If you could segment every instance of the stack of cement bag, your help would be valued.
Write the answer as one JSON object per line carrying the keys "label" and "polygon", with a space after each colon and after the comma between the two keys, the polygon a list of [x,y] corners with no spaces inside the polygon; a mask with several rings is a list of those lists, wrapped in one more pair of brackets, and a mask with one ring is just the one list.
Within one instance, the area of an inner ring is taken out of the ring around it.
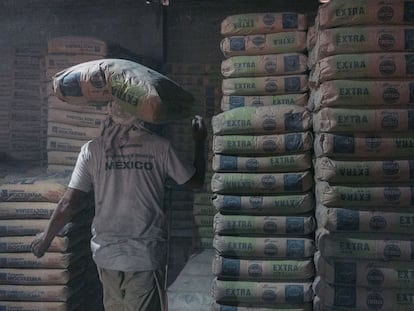
{"label": "stack of cement bag", "polygon": [[412,276],[414,265],[414,199],[413,179],[414,133],[414,110],[410,107],[413,103],[414,52],[414,26],[413,3],[409,1],[343,1],[333,0],[319,7],[315,25],[316,31],[314,44],[311,83],[313,87],[310,103],[314,110],[313,123],[315,139],[316,216],[318,225],[316,240],[318,250],[315,256],[317,275],[314,284],[315,297],[314,306],[315,311],[348,310],[413,310],[414,282]]}
{"label": "stack of cement bag", "polygon": [[24,174],[9,174],[0,181],[0,310],[40,311],[102,310],[101,293],[96,268],[92,263],[89,244],[90,232],[90,224],[93,213],[93,200],[86,200],[85,204],[66,226],[60,231],[43,257],[37,258],[31,253],[30,245],[37,234],[45,230],[58,201],[65,191],[65,186],[68,182],[67,178],[59,176],[47,176],[29,171]]}
{"label": "stack of cement bag", "polygon": [[215,235],[213,243],[216,253],[213,263],[213,272],[216,277],[212,285],[214,304],[212,310],[267,310],[282,309],[311,310],[313,295],[311,286],[314,275],[313,257],[315,249],[313,235],[315,227],[312,165],[310,154],[313,140],[311,132],[311,114],[306,108],[308,85],[305,51],[307,22],[304,15],[293,13],[267,13],[230,16],[222,22],[222,33],[225,37],[222,42],[221,49],[227,58],[222,63],[222,72],[225,78],[222,84],[223,97],[221,113],[212,118],[214,159],[212,165],[215,172],[212,178],[213,204],[217,211],[213,223]]}
{"label": "stack of cement bag", "polygon": [[63,101],[56,96],[52,88],[53,76],[61,71],[78,64],[94,60],[101,59],[107,55],[107,46],[105,42],[94,38],[70,36],[65,37],[57,37],[48,41],[48,53],[46,56],[46,81],[48,89],[47,146],[47,164],[48,172],[53,173],[67,173],[72,171],[76,161],[79,152],[82,145],[89,140],[98,137],[102,121],[106,118],[106,111],[105,106],[101,105],[96,106],[82,106],[70,104]]}

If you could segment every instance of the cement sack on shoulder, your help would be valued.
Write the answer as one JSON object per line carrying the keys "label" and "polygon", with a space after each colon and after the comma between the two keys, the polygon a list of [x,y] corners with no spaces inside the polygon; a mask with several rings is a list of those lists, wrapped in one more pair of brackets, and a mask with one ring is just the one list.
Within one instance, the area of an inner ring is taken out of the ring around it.
{"label": "cement sack on shoulder", "polygon": [[215,154],[212,160],[212,169],[216,172],[293,172],[309,170],[312,166],[312,161],[310,153],[306,153],[287,155],[255,157],[250,157],[234,156]]}
{"label": "cement sack on shoulder", "polygon": [[4,308],[4,311],[43,311],[77,311],[79,307],[70,303],[66,302],[37,302],[31,301],[27,302],[19,301],[0,301],[0,308]]}
{"label": "cement sack on shoulder", "polygon": [[222,89],[223,95],[276,95],[302,93],[306,92],[308,89],[308,75],[299,74],[301,75],[281,76],[251,77],[226,78],[222,80]]}
{"label": "cement sack on shoulder", "polygon": [[353,132],[372,132],[376,133],[381,132],[387,133],[394,132],[409,132],[414,130],[414,109],[380,109],[382,108],[370,109],[342,108],[332,108],[326,107],[313,114],[313,130],[316,132],[338,132],[342,133]]}
{"label": "cement sack on shoulder", "polygon": [[251,237],[225,236],[221,236],[215,235],[213,242],[213,246],[216,250],[218,254],[224,257],[240,258],[247,259],[253,258],[258,259],[304,259],[310,257],[312,257],[315,251],[315,243],[313,239],[307,238],[299,238],[269,237],[265,238]]}
{"label": "cement sack on shoulder", "polygon": [[375,211],[371,211],[355,210],[343,208],[328,208],[322,205],[317,205],[315,215],[318,226],[325,228],[331,232],[365,232],[369,233],[373,232],[378,233],[403,234],[409,236],[414,236],[414,214],[410,213]]}
{"label": "cement sack on shoulder", "polygon": [[49,219],[56,207],[58,203],[36,202],[0,202],[0,219]]}
{"label": "cement sack on shoulder", "polygon": [[323,281],[320,277],[317,277],[313,284],[313,289],[318,297],[323,311],[325,307],[334,308],[333,310],[365,311],[380,310],[405,311],[411,311],[414,307],[414,303],[411,298],[414,294],[414,289],[401,288],[395,289],[346,286],[332,286]]}
{"label": "cement sack on shoulder", "polygon": [[89,140],[97,138],[100,134],[100,127],[94,127],[80,126],[68,124],[53,122],[48,122],[47,134],[48,136],[65,138],[83,140]]}
{"label": "cement sack on shoulder", "polygon": [[307,56],[302,53],[284,53],[282,54],[258,55],[236,56],[230,57],[221,62],[221,72],[224,77],[241,77],[260,76],[283,75],[299,74],[307,71]]}
{"label": "cement sack on shoulder", "polygon": [[405,240],[402,240],[402,236],[397,236],[398,239],[392,239],[389,234],[372,234],[366,233],[354,234],[332,233],[325,229],[317,229],[315,236],[315,243],[322,256],[329,259],[333,258],[350,259],[357,259],[376,260],[387,261],[391,260],[396,261],[412,261],[414,258],[414,243],[405,236]]}
{"label": "cement sack on shoulder", "polygon": [[47,138],[47,151],[53,151],[74,152],[80,152],[82,146],[88,141],[87,139],[83,140],[65,138],[59,137],[54,137],[50,136],[48,137]]}
{"label": "cement sack on shoulder", "polygon": [[223,38],[220,43],[220,50],[226,58],[234,56],[253,55],[279,54],[286,53],[304,52],[306,48],[306,31],[291,31],[289,32],[284,32],[265,34],[250,35],[230,36]]}
{"label": "cement sack on shoulder", "polygon": [[294,306],[278,305],[271,307],[265,306],[267,307],[260,307],[255,304],[251,304],[246,306],[246,304],[243,304],[243,306],[239,306],[232,304],[226,304],[214,302],[213,303],[211,307],[211,311],[311,311],[313,310],[312,305],[313,304],[303,304],[299,306]]}
{"label": "cement sack on shoulder", "polygon": [[99,103],[103,105],[112,100],[119,104],[123,110],[149,123],[157,123],[186,118],[190,116],[192,106],[194,102],[194,97],[171,79],[153,70],[132,61],[120,59],[103,59],[76,65],[58,73],[54,76],[53,85],[57,97],[71,104],[88,105]]}
{"label": "cement sack on shoulder", "polygon": [[23,301],[41,301],[60,302],[64,302],[68,301],[73,292],[68,286],[62,285],[53,285],[41,286],[37,285],[35,286],[25,285],[21,286],[17,285],[0,285],[0,300]]}
{"label": "cement sack on shoulder", "polygon": [[43,269],[66,269],[74,262],[89,254],[90,250],[86,246],[81,253],[80,251],[69,253],[46,252],[44,256],[40,258],[36,258],[31,252],[19,253],[0,253],[0,259],[2,264],[2,268],[21,268],[25,269],[30,268]]}
{"label": "cement sack on shoulder", "polygon": [[317,273],[324,281],[330,284],[337,285],[359,286],[368,287],[393,288],[414,288],[414,281],[413,277],[414,269],[414,263],[411,261],[402,262],[374,260],[344,259],[327,259],[321,256],[320,252],[315,252],[314,261]]}
{"label": "cement sack on shoulder", "polygon": [[374,0],[350,0],[344,1],[338,0],[334,0],[319,6],[316,21],[317,27],[321,29],[330,28],[341,26],[368,25],[394,25],[413,24],[414,20],[414,14],[412,8],[412,3],[402,0],[397,0],[385,2]]}
{"label": "cement sack on shoulder", "polygon": [[248,260],[228,258],[216,255],[213,260],[213,274],[220,279],[229,279],[252,280],[260,281],[267,280],[292,281],[307,280],[313,278],[315,271],[313,261],[312,259],[300,260]]}
{"label": "cement sack on shoulder", "polygon": [[316,133],[314,143],[314,152],[317,157],[326,156],[338,159],[345,159],[388,160],[412,158],[414,155],[414,138],[412,134],[406,133],[391,134],[385,133],[376,134],[376,133],[361,133],[350,134],[328,133]]}
{"label": "cement sack on shoulder", "polygon": [[106,56],[108,52],[108,48],[107,44],[103,41],[97,38],[80,36],[62,36],[49,39],[47,43],[48,53],[53,54],[90,54],[100,56]]}
{"label": "cement sack on shoulder", "polygon": [[106,115],[102,114],[84,113],[75,112],[71,111],[67,111],[54,109],[48,109],[48,122],[67,124],[82,127],[100,128],[103,122],[106,118]]}
{"label": "cement sack on shoulder", "polygon": [[213,116],[211,122],[214,135],[252,134],[271,134],[306,131],[309,130],[312,124],[312,115],[306,108],[293,105],[278,105],[276,106],[250,107],[242,107],[219,113]]}
{"label": "cement sack on shoulder", "polygon": [[47,154],[48,158],[48,164],[69,165],[74,167],[76,163],[79,153],[75,152],[52,151],[51,152],[50,150]]}
{"label": "cement sack on shoulder", "polygon": [[307,18],[305,14],[303,14],[292,12],[265,12],[261,13],[250,13],[231,15],[224,18],[221,23],[220,30],[221,35],[226,36],[237,35],[260,34],[282,32],[297,30],[306,30],[308,26]]}
{"label": "cement sack on shoulder", "polygon": [[262,282],[234,281],[225,281],[216,279],[213,280],[212,289],[212,296],[215,301],[225,303],[254,303],[260,305],[272,305],[277,304],[298,305],[307,303],[312,301],[313,296],[312,283],[302,283],[288,282],[290,283]]}
{"label": "cement sack on shoulder", "polygon": [[272,174],[246,173],[214,173],[214,174],[211,180],[211,188],[213,192],[223,194],[248,194],[252,195],[263,194],[284,194],[305,192],[311,189],[314,183],[312,174],[309,170],[304,172],[292,173],[276,173]]}
{"label": "cement sack on shoulder", "polygon": [[398,81],[392,80],[386,81],[384,80],[380,81],[344,80],[334,80],[323,82],[316,91],[314,100],[315,104],[315,111],[323,107],[364,108],[362,107],[370,108],[385,107],[383,108],[408,107],[414,103],[414,97],[412,93],[413,83],[409,80],[402,80]]}
{"label": "cement sack on shoulder", "polygon": [[258,236],[273,236],[278,235],[295,236],[299,236],[311,234],[315,229],[316,223],[314,218],[310,216],[306,217],[296,216],[258,216],[236,215],[224,215],[218,212],[214,217],[213,229],[216,234],[223,235],[243,235],[247,236],[251,235]]}
{"label": "cement sack on shoulder", "polygon": [[284,104],[289,105],[296,105],[302,107],[307,106],[308,97],[307,93],[301,93],[297,94],[291,94],[255,96],[246,96],[226,95],[222,96],[221,103],[221,111],[227,111],[235,108],[244,107],[256,107],[278,105]]}
{"label": "cement sack on shoulder", "polygon": [[232,155],[245,155],[254,156],[269,155],[292,154],[307,152],[312,148],[313,140],[313,135],[310,131],[303,132],[272,135],[235,135],[213,136],[213,144],[212,148],[214,153]]}
{"label": "cement sack on shoulder", "polygon": [[408,185],[406,186],[371,186],[349,185],[345,186],[339,185],[331,185],[325,182],[316,182],[315,195],[318,202],[329,207],[339,207],[343,206],[350,207],[414,207],[414,188]]}
{"label": "cement sack on shoulder", "polygon": [[335,184],[386,184],[391,185],[397,183],[411,183],[414,179],[414,161],[412,160],[366,161],[358,161],[354,160],[348,161],[335,160],[327,157],[321,157],[316,159],[314,164],[315,170],[314,170],[316,180],[325,181]]}

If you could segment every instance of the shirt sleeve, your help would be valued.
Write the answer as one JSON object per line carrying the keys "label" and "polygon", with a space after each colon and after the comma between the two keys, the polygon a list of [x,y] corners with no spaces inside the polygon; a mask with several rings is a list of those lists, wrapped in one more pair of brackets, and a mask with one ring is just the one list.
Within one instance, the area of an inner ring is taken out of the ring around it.
{"label": "shirt sleeve", "polygon": [[92,188],[92,179],[89,168],[90,157],[91,157],[89,150],[89,143],[85,143],[87,144],[83,145],[77,159],[77,161],[70,180],[68,187],[76,189],[85,192],[89,192]]}
{"label": "shirt sleeve", "polygon": [[195,172],[195,167],[188,161],[183,161],[179,158],[175,149],[169,143],[167,158],[167,168],[166,166],[168,176],[172,178],[178,185],[182,185],[192,178]]}

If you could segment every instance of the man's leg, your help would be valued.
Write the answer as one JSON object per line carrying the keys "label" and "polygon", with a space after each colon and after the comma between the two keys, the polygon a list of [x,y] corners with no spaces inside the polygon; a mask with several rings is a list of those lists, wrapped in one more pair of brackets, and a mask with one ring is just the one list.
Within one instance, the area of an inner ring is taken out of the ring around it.
{"label": "man's leg", "polygon": [[109,270],[107,269],[98,268],[99,276],[102,284],[103,290],[103,302],[105,311],[123,311],[123,302],[124,292],[121,287],[124,280],[124,273],[120,271]]}

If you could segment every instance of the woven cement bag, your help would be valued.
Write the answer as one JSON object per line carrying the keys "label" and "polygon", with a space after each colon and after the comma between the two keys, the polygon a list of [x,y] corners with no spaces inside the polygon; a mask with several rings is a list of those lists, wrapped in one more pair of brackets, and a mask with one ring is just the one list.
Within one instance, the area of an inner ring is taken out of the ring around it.
{"label": "woven cement bag", "polygon": [[27,302],[19,301],[0,301],[0,308],[4,308],[5,311],[19,310],[20,311],[76,311],[79,306],[74,306],[66,302],[37,302],[31,301]]}
{"label": "woven cement bag", "polygon": [[36,202],[0,202],[0,219],[49,219],[53,213],[58,203]]}
{"label": "woven cement bag", "polygon": [[408,79],[414,77],[414,53],[390,52],[392,53],[372,53],[350,54],[343,54],[331,56],[322,59],[317,62],[314,69],[309,76],[309,84],[313,87],[328,80],[345,79]]}
{"label": "woven cement bag", "polygon": [[309,170],[304,172],[290,173],[270,173],[266,174],[254,173],[214,173],[214,174],[211,180],[211,188],[213,192],[223,194],[249,194],[253,195],[262,194],[273,194],[277,193],[282,194],[306,192],[311,189],[314,183],[312,174]]}
{"label": "woven cement bag", "polygon": [[312,259],[300,260],[248,260],[228,258],[217,255],[213,259],[212,270],[214,275],[221,279],[259,280],[265,280],[294,281],[305,280],[313,278],[315,271],[313,261]]}
{"label": "woven cement bag", "polygon": [[247,155],[256,156],[263,155],[294,154],[306,152],[311,150],[313,142],[313,134],[309,131],[303,132],[272,135],[227,135],[221,136],[213,135],[213,144],[212,148],[214,153],[220,154],[239,155]]}
{"label": "woven cement bag", "polygon": [[212,169],[216,172],[291,172],[304,171],[311,168],[312,164],[311,154],[309,153],[262,157],[244,157],[215,154],[212,160]]}
{"label": "woven cement bag", "polygon": [[412,276],[414,272],[414,263],[411,261],[404,262],[392,261],[382,261],[378,260],[372,261],[368,260],[346,259],[325,259],[319,251],[315,253],[314,260],[317,273],[323,280],[330,284],[340,285],[372,287],[391,288],[414,288],[414,280]]}
{"label": "woven cement bag", "polygon": [[329,207],[342,207],[340,206],[352,207],[414,207],[414,188],[409,186],[367,186],[363,187],[359,185],[351,185],[347,186],[339,185],[331,185],[325,182],[316,182],[315,193],[318,202]]}
{"label": "woven cement bag", "polygon": [[263,13],[252,13],[232,15],[226,17],[221,23],[221,29],[220,31],[223,36],[259,34],[282,32],[297,30],[306,30],[308,26],[307,18],[305,14],[303,14],[292,12],[265,12]]}
{"label": "woven cement bag", "polygon": [[25,269],[29,268],[44,269],[65,269],[69,267],[72,263],[78,260],[90,253],[90,251],[87,246],[81,251],[79,251],[68,253],[46,252],[44,256],[40,258],[36,258],[31,252],[15,253],[0,253],[0,259],[2,264],[2,268],[21,268]]}
{"label": "woven cement bag", "polygon": [[391,134],[383,133],[379,134],[369,133],[340,134],[338,133],[316,133],[314,143],[314,152],[316,156],[326,156],[339,159],[368,159],[373,160],[378,159],[383,160],[401,159],[411,158],[414,154],[414,139],[412,134],[406,133]]}
{"label": "woven cement bag", "polygon": [[144,121],[152,123],[158,123],[185,118],[189,116],[194,100],[193,96],[167,77],[153,70],[134,62],[121,59],[104,59],[84,63],[71,67],[56,74],[53,80],[53,88],[58,98],[71,104],[84,105],[100,104],[104,105],[113,100],[119,104],[126,112],[133,114]]}
{"label": "woven cement bag", "polygon": [[382,184],[405,183],[409,183],[413,181],[414,177],[414,161],[410,160],[369,161],[346,161],[336,160],[326,157],[321,157],[316,159],[314,165],[315,169],[314,172],[316,180],[325,181],[332,183],[349,184]]}
{"label": "woven cement bag", "polygon": [[265,259],[302,259],[314,256],[315,248],[314,240],[309,238],[296,238],[274,237],[249,237],[227,236],[221,236],[215,235],[213,242],[213,246],[216,250],[218,254],[224,257],[246,258]]}
{"label": "woven cement bag", "polygon": [[314,208],[314,198],[313,193],[309,192],[304,194],[288,195],[245,196],[229,195],[224,195],[214,194],[212,202],[217,211],[227,214],[254,215],[264,215],[268,216],[275,215],[296,215],[306,213],[312,211]]}
{"label": "woven cement bag", "polygon": [[83,113],[53,109],[48,108],[48,122],[67,124],[77,126],[89,127],[96,128],[100,128],[103,122],[106,118],[106,115],[102,114]]}
{"label": "woven cement bag", "polygon": [[410,80],[388,81],[336,80],[323,82],[316,91],[314,97],[315,109],[318,110],[322,107],[364,108],[379,108],[383,106],[391,108],[398,107],[406,107],[414,104],[414,97],[411,90],[414,86]]}
{"label": "woven cement bag", "polygon": [[241,56],[234,56],[222,61],[221,66],[221,72],[224,77],[239,77],[260,76],[283,75],[298,74],[306,72],[307,68],[307,56],[302,53],[290,53],[286,54],[255,55]]}
{"label": "woven cement bag", "polygon": [[85,268],[78,266],[76,271],[70,271],[67,269],[20,269],[0,268],[0,284],[30,285],[62,285],[66,284],[78,276],[85,272]]}
{"label": "woven cement bag", "polygon": [[281,235],[292,236],[307,235],[314,232],[316,224],[314,218],[310,216],[306,217],[296,216],[257,216],[235,215],[224,215],[218,212],[214,217],[213,229],[216,234],[223,235],[243,235],[266,236]]}
{"label": "woven cement bag", "polygon": [[272,134],[294,132],[306,131],[310,129],[312,122],[312,114],[306,108],[293,105],[278,105],[276,106],[250,107],[242,107],[219,113],[213,116],[211,122],[214,135],[251,134]]}
{"label": "woven cement bag", "polygon": [[371,234],[367,233],[354,234],[344,233],[331,233],[325,229],[317,229],[315,236],[316,247],[320,251],[322,256],[326,258],[357,259],[376,260],[387,261],[391,260],[396,261],[412,261],[414,252],[414,243],[406,237],[403,241],[401,236],[397,236],[395,240],[391,239],[389,234],[384,234],[380,235],[375,233]]}
{"label": "woven cement bag", "polygon": [[367,109],[345,108],[324,108],[313,114],[313,130],[316,132],[340,132],[344,133],[349,132],[397,132],[408,132],[414,130],[414,109]]}
{"label": "woven cement bag", "polygon": [[308,75],[299,74],[301,75],[279,76],[253,77],[249,77],[227,78],[222,80],[222,91],[224,95],[277,95],[293,93],[305,93],[308,89]]}
{"label": "woven cement bag", "polygon": [[319,29],[331,28],[341,26],[368,25],[413,24],[414,20],[414,15],[411,2],[403,0],[394,0],[385,2],[374,0],[349,0],[345,1],[339,0],[332,0],[327,3],[322,5],[318,8],[318,12],[316,22]]}
{"label": "woven cement bag", "polygon": [[262,282],[236,281],[222,281],[215,278],[212,285],[212,296],[215,301],[226,303],[255,303],[264,305],[269,304],[294,304],[304,304],[312,301],[313,296],[312,283],[290,283]]}
{"label": "woven cement bag", "polygon": [[378,211],[369,211],[355,210],[343,208],[328,208],[322,205],[317,205],[315,215],[319,227],[325,228],[331,232],[372,232],[396,234],[403,234],[409,236],[414,234],[414,213],[401,213]]}
{"label": "woven cement bag", "polygon": [[235,108],[244,107],[256,107],[278,105],[283,105],[281,104],[290,105],[295,105],[303,107],[307,106],[308,98],[307,93],[301,93],[297,94],[285,94],[279,95],[257,96],[246,96],[226,95],[222,96],[221,103],[221,111],[227,111]]}
{"label": "woven cement bag", "polygon": [[306,48],[306,31],[292,31],[290,32],[284,32],[265,34],[233,36],[228,36],[221,40],[220,45],[220,50],[226,58],[234,56],[257,55],[293,53],[299,53],[304,52]]}
{"label": "woven cement bag", "polygon": [[288,311],[312,311],[313,309],[311,303],[292,306],[278,305],[271,307],[265,306],[267,307],[260,307],[255,304],[243,304],[243,306],[239,306],[232,304],[225,304],[213,302],[211,307],[211,311],[227,311],[225,310],[232,311]]}
{"label": "woven cement bag", "polygon": [[346,286],[333,286],[326,283],[318,276],[313,283],[313,288],[315,293],[319,299],[318,303],[322,305],[320,310],[324,310],[325,306],[334,310],[366,311],[379,310],[406,311],[411,311],[414,307],[414,303],[411,298],[414,294],[414,289],[406,288],[389,289],[385,288],[377,288]]}
{"label": "woven cement bag", "polygon": [[79,153],[75,152],[52,151],[49,151],[48,154],[48,165],[50,164],[69,165],[74,167],[76,163]]}
{"label": "woven cement bag", "polygon": [[46,147],[47,151],[56,151],[71,152],[75,152],[79,153],[81,149],[81,147],[89,140],[83,140],[73,139],[58,137],[49,136],[48,138],[47,136],[47,145]]}
{"label": "woven cement bag", "polygon": [[108,52],[108,48],[106,43],[99,39],[90,37],[76,36],[63,36],[59,37],[56,37],[48,40],[48,54],[90,54],[100,56],[106,56]]}
{"label": "woven cement bag", "polygon": [[100,133],[100,128],[96,127],[79,126],[67,124],[51,122],[48,122],[47,135],[50,136],[73,139],[84,140],[90,140],[98,137]]}

